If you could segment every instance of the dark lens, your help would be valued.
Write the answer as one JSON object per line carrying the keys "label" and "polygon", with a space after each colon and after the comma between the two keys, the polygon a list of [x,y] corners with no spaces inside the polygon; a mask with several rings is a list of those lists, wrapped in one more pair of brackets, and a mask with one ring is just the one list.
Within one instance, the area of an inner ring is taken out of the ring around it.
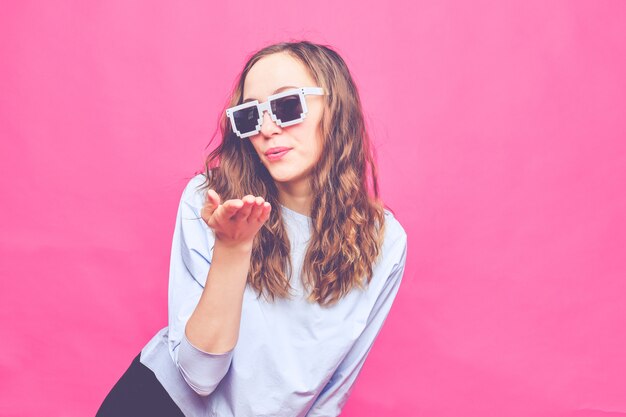
{"label": "dark lens", "polygon": [[293,94],[276,99],[272,100],[271,105],[272,111],[281,122],[287,122],[292,121],[301,117],[302,113],[302,108],[299,95],[297,94]]}
{"label": "dark lens", "polygon": [[255,130],[258,123],[258,111],[256,106],[252,106],[250,107],[238,110],[233,113],[233,117],[235,122],[235,125],[238,131],[243,134],[248,133]]}

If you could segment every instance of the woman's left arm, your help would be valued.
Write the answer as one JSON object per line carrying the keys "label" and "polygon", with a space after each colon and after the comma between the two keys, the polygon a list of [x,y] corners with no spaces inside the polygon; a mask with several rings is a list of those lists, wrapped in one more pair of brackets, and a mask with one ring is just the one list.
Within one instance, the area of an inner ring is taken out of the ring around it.
{"label": "woman's left arm", "polygon": [[342,361],[308,412],[307,417],[324,417],[339,416],[352,390],[354,382],[359,374],[367,356],[387,317],[399,288],[405,268],[407,248],[406,233],[398,244],[397,250],[401,252],[399,260],[394,266],[369,315],[366,326],[363,331]]}

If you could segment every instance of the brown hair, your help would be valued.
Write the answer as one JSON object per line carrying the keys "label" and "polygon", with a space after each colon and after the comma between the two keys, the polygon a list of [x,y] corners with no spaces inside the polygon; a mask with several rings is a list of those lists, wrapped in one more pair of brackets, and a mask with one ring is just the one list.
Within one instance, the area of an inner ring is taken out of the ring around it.
{"label": "brown hair", "polygon": [[[286,53],[298,60],[308,68],[313,79],[329,94],[324,96],[324,109],[319,127],[322,133],[323,147],[320,159],[311,172],[310,183],[313,198],[311,207],[312,231],[302,269],[303,285],[309,294],[308,299],[323,306],[333,305],[355,287],[364,288],[365,281],[370,283],[374,264],[381,252],[385,223],[384,206],[379,197],[375,159],[367,131],[357,88],[343,59],[330,47],[305,41],[273,44],[261,49],[249,58],[236,83],[230,99],[221,113],[219,127],[223,140],[208,156],[205,163],[206,180],[199,188],[213,188],[223,200],[241,198],[248,194],[262,197],[272,205],[270,216],[256,235],[254,240],[248,282],[256,291],[270,299],[289,297],[291,288],[289,282],[292,271],[289,240],[282,221],[281,208],[275,183],[250,142],[235,135],[225,114],[226,108],[241,104],[245,78],[252,66],[263,57],[277,53]],[[368,190],[368,170],[371,177],[373,197]]]}

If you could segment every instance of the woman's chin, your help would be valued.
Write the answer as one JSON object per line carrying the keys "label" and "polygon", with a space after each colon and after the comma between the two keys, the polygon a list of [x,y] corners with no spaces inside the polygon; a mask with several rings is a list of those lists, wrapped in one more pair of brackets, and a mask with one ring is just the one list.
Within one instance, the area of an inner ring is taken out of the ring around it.
{"label": "woman's chin", "polygon": [[270,174],[275,182],[282,183],[288,183],[296,181],[302,177],[303,172],[295,172],[282,169],[273,169],[275,170],[269,169]]}

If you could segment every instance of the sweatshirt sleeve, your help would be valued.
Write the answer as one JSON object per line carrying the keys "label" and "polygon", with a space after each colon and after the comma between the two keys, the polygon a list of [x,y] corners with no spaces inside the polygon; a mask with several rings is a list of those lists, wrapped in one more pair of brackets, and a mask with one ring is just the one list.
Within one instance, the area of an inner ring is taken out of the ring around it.
{"label": "sweatshirt sleeve", "polygon": [[405,268],[407,245],[406,235],[403,231],[403,239],[399,239],[392,252],[400,254],[375,302],[363,331],[335,371],[309,411],[306,417],[325,417],[338,416],[348,399],[353,387],[354,383],[364,364],[365,360],[387,317],[399,288]]}
{"label": "sweatshirt sleeve", "polygon": [[201,396],[207,396],[212,393],[228,371],[232,360],[233,350],[225,353],[215,354],[203,351],[191,344],[185,334],[185,326],[198,303],[204,288],[211,262],[213,245],[215,241],[214,233],[201,218],[201,211],[206,194],[196,188],[202,184],[205,177],[200,174],[190,180],[183,192],[178,209],[171,251],[168,297],[168,345],[171,357],[188,385]]}

